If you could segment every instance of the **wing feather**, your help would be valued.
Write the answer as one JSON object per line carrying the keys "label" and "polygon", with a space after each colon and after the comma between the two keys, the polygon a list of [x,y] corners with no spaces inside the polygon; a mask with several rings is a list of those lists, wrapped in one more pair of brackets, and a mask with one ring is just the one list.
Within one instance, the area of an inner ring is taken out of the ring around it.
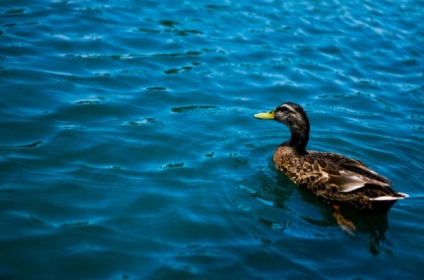
{"label": "wing feather", "polygon": [[313,165],[315,170],[319,170],[320,173],[330,175],[321,177],[327,179],[327,184],[330,184],[338,186],[340,192],[351,192],[358,189],[363,188],[367,185],[374,185],[383,187],[388,187],[391,183],[389,180],[373,171],[360,161],[348,158],[336,153],[332,153],[310,152],[308,161]]}

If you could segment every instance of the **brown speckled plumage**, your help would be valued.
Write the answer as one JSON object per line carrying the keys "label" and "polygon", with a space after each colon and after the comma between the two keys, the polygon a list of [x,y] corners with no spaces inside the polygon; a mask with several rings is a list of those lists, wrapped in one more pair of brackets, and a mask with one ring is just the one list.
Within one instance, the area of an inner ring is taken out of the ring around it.
{"label": "brown speckled plumage", "polygon": [[408,196],[395,191],[388,186],[392,183],[389,180],[373,171],[364,164],[358,160],[351,159],[336,153],[307,151],[306,147],[309,137],[309,121],[302,107],[294,103],[288,102],[282,104],[269,113],[255,114],[256,118],[274,119],[288,126],[291,132],[290,140],[280,145],[274,153],[273,160],[277,168],[286,175],[296,184],[300,187],[308,190],[318,197],[330,203],[349,207],[370,214],[385,214],[397,200]]}

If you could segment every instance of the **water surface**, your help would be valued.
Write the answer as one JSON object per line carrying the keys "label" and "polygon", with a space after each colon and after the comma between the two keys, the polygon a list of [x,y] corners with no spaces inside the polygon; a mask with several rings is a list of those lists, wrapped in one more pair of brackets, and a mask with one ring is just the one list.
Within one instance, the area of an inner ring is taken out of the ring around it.
{"label": "water surface", "polygon": [[[392,278],[419,279],[424,273],[423,187],[424,67],[424,4],[420,1],[228,1],[51,1],[3,1],[0,5],[0,121],[0,277],[7,279],[226,279],[385,279]],[[394,182],[396,190],[410,194],[410,198],[396,203],[387,216],[364,217],[354,213],[346,213],[359,229],[353,236],[342,230],[335,221],[332,208],[299,189],[273,167],[271,157],[276,146],[289,137],[287,129],[277,123],[258,121],[251,116],[255,113],[270,110],[285,101],[298,102],[308,112],[312,128],[309,149],[338,152],[359,159]]]}

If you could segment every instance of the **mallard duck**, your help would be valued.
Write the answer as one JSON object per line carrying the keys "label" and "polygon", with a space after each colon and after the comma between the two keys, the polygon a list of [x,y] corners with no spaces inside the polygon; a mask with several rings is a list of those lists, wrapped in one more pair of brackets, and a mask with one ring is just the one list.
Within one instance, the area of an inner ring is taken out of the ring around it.
{"label": "mallard duck", "polygon": [[256,118],[262,119],[275,120],[286,125],[291,133],[290,139],[279,146],[275,151],[273,160],[277,168],[291,179],[298,186],[308,190],[321,199],[336,206],[348,207],[369,214],[385,214],[397,200],[405,198],[406,194],[397,192],[388,186],[393,184],[386,178],[369,169],[365,164],[358,160],[352,159],[336,153],[311,151],[305,150],[309,140],[310,126],[308,118],[302,107],[292,102],[285,102],[270,112],[255,114]]}

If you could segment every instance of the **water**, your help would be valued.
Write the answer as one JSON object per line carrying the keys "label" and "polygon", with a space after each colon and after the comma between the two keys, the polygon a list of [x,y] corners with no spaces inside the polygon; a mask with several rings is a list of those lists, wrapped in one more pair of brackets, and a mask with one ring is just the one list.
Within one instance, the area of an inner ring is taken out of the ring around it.
{"label": "water", "polygon": [[[424,5],[422,1],[149,1],[35,1],[3,1],[0,5],[0,78],[1,83],[0,190],[0,277],[4,279],[297,279],[386,279],[391,278],[420,279],[424,273],[423,187],[424,67]],[[410,194],[410,198],[398,202],[385,217],[363,217],[355,213],[346,213],[359,229],[352,237],[336,224],[332,209],[296,187],[274,169],[271,159],[274,148],[289,136],[287,129],[274,122],[257,121],[252,115],[275,107],[284,101],[294,101],[305,107],[313,127],[309,149],[339,152],[361,160],[394,182],[396,190]]]}

